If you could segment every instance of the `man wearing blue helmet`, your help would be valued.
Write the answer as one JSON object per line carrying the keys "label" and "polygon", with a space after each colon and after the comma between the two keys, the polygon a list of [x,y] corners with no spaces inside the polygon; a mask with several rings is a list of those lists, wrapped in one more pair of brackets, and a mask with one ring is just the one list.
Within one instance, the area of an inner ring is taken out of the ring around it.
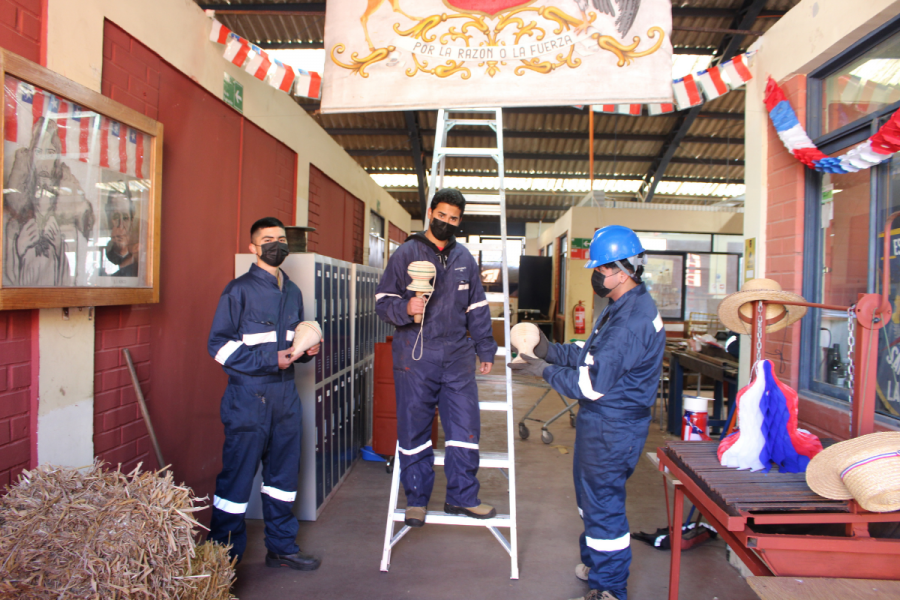
{"label": "man wearing blue helmet", "polygon": [[626,497],[625,484],[635,469],[645,443],[659,379],[665,343],[663,323],[656,306],[641,280],[645,258],[644,250],[633,230],[612,224],[596,231],[590,247],[590,260],[585,266],[594,270],[591,280],[595,293],[610,300],[586,341],[569,344],[550,343],[543,337],[534,352],[538,358],[520,355],[526,362],[508,364],[515,372],[543,377],[561,395],[579,400],[573,470],[577,504],[586,530],[580,537],[581,563],[575,569],[576,577],[589,582],[590,592],[580,600],[626,600],[631,553],[629,528],[625,508]]}

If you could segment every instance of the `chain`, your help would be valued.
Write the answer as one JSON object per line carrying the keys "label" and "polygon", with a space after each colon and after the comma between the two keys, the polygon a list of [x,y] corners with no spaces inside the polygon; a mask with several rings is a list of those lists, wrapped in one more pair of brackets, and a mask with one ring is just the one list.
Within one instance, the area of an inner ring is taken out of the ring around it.
{"label": "chain", "polygon": [[[855,358],[854,354],[855,350],[855,305],[851,305],[847,310],[848,318],[848,379],[851,401],[851,405],[854,392],[855,366]],[[849,430],[852,434],[853,428],[853,409],[849,414]]]}
{"label": "chain", "polygon": [[758,306],[756,328],[756,341],[755,339],[757,363],[763,360],[763,355],[762,342],[764,322],[763,321],[764,306],[763,301],[758,301]]}
{"label": "chain", "polygon": [[855,305],[848,308],[848,362],[849,366],[848,371],[848,381],[851,394],[854,387],[854,378],[855,374],[854,365],[855,335]]}

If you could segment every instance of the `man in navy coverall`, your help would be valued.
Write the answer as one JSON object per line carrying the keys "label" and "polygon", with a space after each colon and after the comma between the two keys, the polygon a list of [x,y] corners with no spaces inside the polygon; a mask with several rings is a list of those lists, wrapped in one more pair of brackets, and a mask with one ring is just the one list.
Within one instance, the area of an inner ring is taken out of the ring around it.
{"label": "man in navy coverall", "polygon": [[[412,236],[392,254],[376,294],[376,310],[381,319],[395,326],[392,346],[401,477],[407,498],[405,522],[410,527],[423,527],[434,480],[434,456],[431,439],[432,424],[436,405],[439,410],[446,441],[445,473],[447,478],[445,512],[483,519],[494,517],[496,510],[478,499],[479,483],[476,477],[479,461],[480,417],[475,371],[475,355],[481,360],[480,373],[490,373],[497,347],[492,335],[491,318],[477,263],[468,250],[456,243],[455,237],[465,206],[465,199],[457,189],[445,188],[436,193],[427,212],[428,230]],[[412,281],[406,271],[413,261],[428,261],[435,265],[434,291],[427,300],[406,289]],[[423,315],[421,324],[414,323],[414,315]]]}
{"label": "man in navy coverall", "polygon": [[645,260],[644,251],[635,233],[626,227],[611,225],[596,231],[590,247],[590,259],[585,268],[594,269],[591,281],[595,293],[610,300],[585,343],[550,344],[542,334],[533,359],[523,354],[525,363],[510,363],[510,368],[519,373],[542,377],[561,395],[579,400],[573,470],[577,505],[584,521],[585,533],[580,536],[581,563],[574,569],[578,578],[589,582],[590,592],[580,600],[626,600],[631,553],[629,528],[625,508],[625,485],[640,457],[648,432],[651,408],[655,402],[665,343],[663,323],[656,306],[641,280]]}
{"label": "man in navy coverall", "polygon": [[230,554],[240,560],[245,550],[247,538],[244,518],[251,492],[252,483],[261,459],[263,465],[262,504],[265,524],[266,564],[271,567],[285,566],[304,571],[317,569],[321,559],[301,552],[295,541],[299,527],[292,511],[297,489],[301,447],[301,404],[294,380],[293,361],[308,362],[319,350],[319,344],[291,360],[291,349],[295,328],[304,319],[301,292],[279,267],[289,253],[283,224],[277,219],[269,217],[257,221],[251,228],[250,251],[258,257],[248,272],[229,283],[222,294],[213,321],[207,349],[229,376],[220,411],[225,430],[222,471],[217,477],[209,539],[224,544],[234,544]]}

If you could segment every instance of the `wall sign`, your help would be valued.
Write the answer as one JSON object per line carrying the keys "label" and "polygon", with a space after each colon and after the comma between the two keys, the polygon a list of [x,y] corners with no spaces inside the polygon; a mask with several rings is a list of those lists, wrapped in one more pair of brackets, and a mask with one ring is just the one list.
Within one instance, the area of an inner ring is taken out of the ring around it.
{"label": "wall sign", "polygon": [[223,88],[223,99],[227,104],[235,109],[239,112],[243,113],[243,85],[238,81],[230,76],[229,74],[225,73],[224,75]]}

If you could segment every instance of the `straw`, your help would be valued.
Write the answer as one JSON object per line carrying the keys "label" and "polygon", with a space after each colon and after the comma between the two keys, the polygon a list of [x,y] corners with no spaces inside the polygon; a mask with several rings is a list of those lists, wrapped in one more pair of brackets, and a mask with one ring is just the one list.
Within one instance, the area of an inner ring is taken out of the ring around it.
{"label": "straw", "polygon": [[23,472],[19,480],[0,501],[0,598],[56,599],[61,598],[120,599],[130,598],[226,600],[232,598],[230,588],[234,580],[234,570],[225,547],[207,543],[198,546],[193,539],[201,526],[191,514],[206,507],[198,506],[190,488],[173,484],[171,471],[139,472],[140,465],[127,476],[119,471],[104,470],[99,461],[81,470],[49,466]]}

